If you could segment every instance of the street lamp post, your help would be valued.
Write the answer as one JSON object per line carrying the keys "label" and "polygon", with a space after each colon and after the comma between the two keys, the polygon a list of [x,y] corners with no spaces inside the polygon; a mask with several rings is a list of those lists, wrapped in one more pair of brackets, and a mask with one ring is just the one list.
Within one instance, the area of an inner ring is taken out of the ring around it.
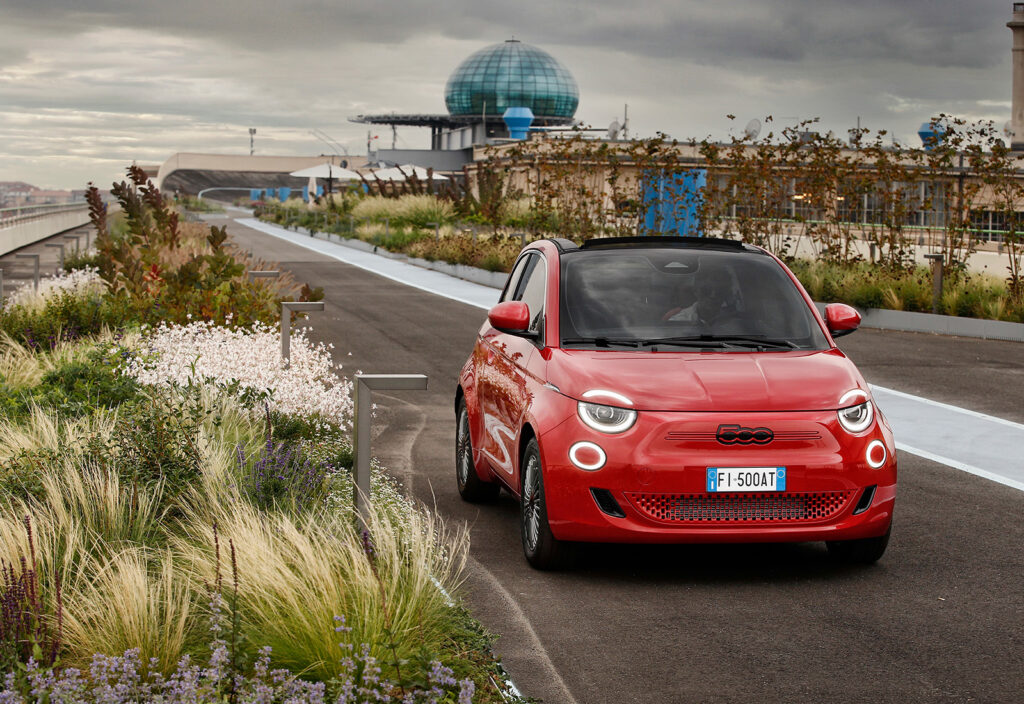
{"label": "street lamp post", "polygon": [[250,136],[250,156],[254,156],[254,137],[256,133],[256,128],[250,127],[248,131]]}

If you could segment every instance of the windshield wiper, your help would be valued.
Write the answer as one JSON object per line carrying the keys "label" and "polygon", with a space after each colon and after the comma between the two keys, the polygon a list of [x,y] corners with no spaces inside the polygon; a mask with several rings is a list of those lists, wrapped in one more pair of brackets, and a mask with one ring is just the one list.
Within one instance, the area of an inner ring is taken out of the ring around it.
{"label": "windshield wiper", "polygon": [[731,342],[717,339],[713,339],[709,336],[702,336],[698,337],[676,337],[648,339],[643,341],[643,346],[648,346],[667,345],[700,348],[706,348],[719,349],[724,347],[733,346]]}
{"label": "windshield wiper", "polygon": [[579,338],[567,338],[562,340],[562,344],[592,344],[599,347],[622,346],[639,347],[641,343],[633,339],[621,339],[605,337],[583,337]]}
{"label": "windshield wiper", "polygon": [[753,347],[761,349],[772,348],[783,349],[800,349],[798,345],[789,340],[767,338],[756,336],[726,335],[712,335],[707,334],[699,336],[677,337],[645,340],[644,345],[655,345],[662,344],[687,346],[687,345],[708,347],[719,346]]}

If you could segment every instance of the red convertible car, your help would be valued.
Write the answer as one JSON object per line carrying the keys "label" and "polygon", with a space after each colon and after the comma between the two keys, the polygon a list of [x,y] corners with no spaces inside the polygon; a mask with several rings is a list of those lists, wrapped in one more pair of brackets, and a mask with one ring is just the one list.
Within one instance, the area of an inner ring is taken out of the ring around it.
{"label": "red convertible car", "polygon": [[643,237],[594,239],[580,246],[563,239],[541,240],[523,249],[496,307],[491,309],[461,374],[456,395],[456,477],[461,497],[472,502],[494,499],[503,486],[521,501],[521,540],[527,560],[541,570],[559,565],[570,542],[702,542],[825,541],[830,553],[847,562],[873,563],[883,555],[890,536],[896,488],[896,458],[892,432],[855,365],[835,345],[834,338],[856,330],[861,316],[849,305],[828,304],[823,319],[798,281],[781,261],[763,249],[735,241],[706,238]]}

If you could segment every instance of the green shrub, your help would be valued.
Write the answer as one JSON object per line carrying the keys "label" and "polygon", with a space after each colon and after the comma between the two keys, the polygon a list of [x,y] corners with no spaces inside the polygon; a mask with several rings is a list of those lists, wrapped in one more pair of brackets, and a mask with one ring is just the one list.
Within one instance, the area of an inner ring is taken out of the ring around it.
{"label": "green shrub", "polygon": [[16,305],[4,308],[0,313],[0,328],[19,343],[32,350],[48,350],[83,337],[96,335],[106,328],[114,329],[126,326],[138,319],[138,311],[124,302],[109,298],[99,291],[74,292],[66,291],[52,296],[43,307]]}

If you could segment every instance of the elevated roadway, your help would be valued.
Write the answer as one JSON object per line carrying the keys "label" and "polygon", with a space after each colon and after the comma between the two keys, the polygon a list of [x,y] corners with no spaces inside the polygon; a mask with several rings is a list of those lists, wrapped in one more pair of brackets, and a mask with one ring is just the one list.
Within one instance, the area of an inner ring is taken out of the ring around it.
{"label": "elevated roadway", "polygon": [[72,204],[31,206],[0,209],[0,255],[6,254],[20,248],[57,234],[83,226],[89,222],[88,206],[82,202]]}
{"label": "elevated roadway", "polygon": [[[646,547],[605,545],[584,547],[573,567],[558,573],[538,573],[526,565],[519,546],[517,504],[504,493],[495,505],[471,506],[458,499],[453,473],[454,417],[451,403],[458,371],[467,357],[484,314],[480,307],[405,285],[397,268],[387,278],[339,261],[318,239],[304,242],[320,252],[225,219],[229,232],[243,245],[325,291],[327,312],[313,316],[314,338],[334,343],[344,372],[422,372],[430,375],[429,391],[378,398],[381,408],[375,451],[412,493],[449,520],[468,522],[473,539],[465,596],[474,613],[500,638],[498,649],[521,691],[554,704],[648,702],[1020,702],[1024,684],[1024,549],[1024,491],[903,451],[894,538],[880,564],[870,568],[844,567],[830,562],[821,544]],[[863,330],[840,341],[872,384],[1020,424],[1024,421],[1024,346],[1014,343]],[[1020,444],[1006,460],[1020,461]]]}

